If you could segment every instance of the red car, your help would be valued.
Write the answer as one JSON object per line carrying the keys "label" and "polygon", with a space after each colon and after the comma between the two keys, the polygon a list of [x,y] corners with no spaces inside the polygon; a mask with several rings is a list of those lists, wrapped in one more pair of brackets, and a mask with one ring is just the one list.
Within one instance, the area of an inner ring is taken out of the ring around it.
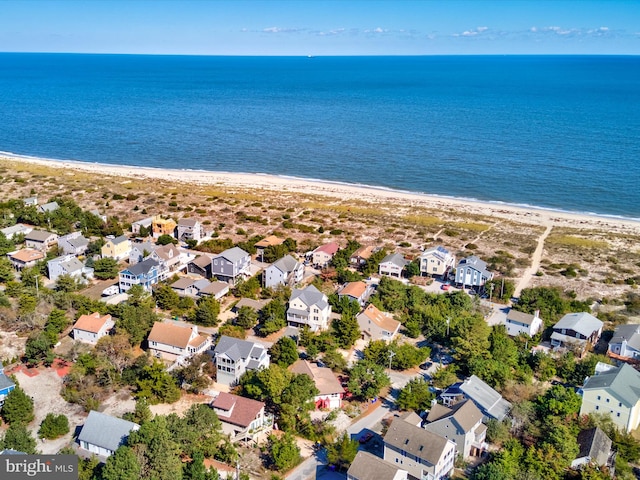
{"label": "red car", "polygon": [[449,284],[443,284],[441,287],[441,289],[447,291],[445,290],[449,290],[450,286]]}

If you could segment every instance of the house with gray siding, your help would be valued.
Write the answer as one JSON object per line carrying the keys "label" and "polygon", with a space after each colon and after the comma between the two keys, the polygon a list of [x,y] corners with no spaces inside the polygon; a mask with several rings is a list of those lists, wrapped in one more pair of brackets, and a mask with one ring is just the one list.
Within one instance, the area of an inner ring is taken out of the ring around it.
{"label": "house with gray siding", "polygon": [[229,386],[233,386],[237,384],[241,376],[248,370],[258,370],[264,368],[268,368],[270,360],[266,347],[258,343],[247,341],[222,335],[213,352],[213,361],[217,368],[217,383]]}
{"label": "house with gray siding", "polygon": [[249,277],[251,273],[250,271],[251,259],[250,255],[239,247],[233,247],[213,257],[212,262],[212,275],[218,279],[234,285],[241,279]]}
{"label": "house with gray siding", "polygon": [[488,271],[486,262],[483,261],[476,256],[471,256],[463,259],[457,264],[455,278],[455,282],[465,288],[474,287],[478,288],[484,286],[485,282],[493,278],[493,272]]}

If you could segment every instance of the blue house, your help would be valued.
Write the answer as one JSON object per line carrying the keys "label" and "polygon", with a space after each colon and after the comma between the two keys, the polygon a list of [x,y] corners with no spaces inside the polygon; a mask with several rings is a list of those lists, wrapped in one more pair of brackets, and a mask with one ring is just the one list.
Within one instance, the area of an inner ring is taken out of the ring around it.
{"label": "blue house", "polygon": [[9,377],[5,375],[2,366],[0,366],[0,408],[3,405],[7,395],[13,390],[15,389],[15,384]]}
{"label": "blue house", "polygon": [[130,266],[119,273],[119,287],[121,294],[127,291],[134,285],[140,285],[147,291],[151,292],[152,286],[158,283],[159,279],[159,263],[155,260],[151,258],[147,258],[147,259]]}

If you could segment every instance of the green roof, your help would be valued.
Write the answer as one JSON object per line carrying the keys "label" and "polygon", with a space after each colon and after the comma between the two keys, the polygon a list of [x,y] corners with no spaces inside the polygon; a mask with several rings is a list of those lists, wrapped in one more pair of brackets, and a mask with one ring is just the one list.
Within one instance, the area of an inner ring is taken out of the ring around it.
{"label": "green roof", "polygon": [[583,388],[584,391],[590,390],[603,389],[605,390],[629,408],[633,407],[640,399],[640,373],[631,366],[624,363],[621,367],[612,369],[593,376],[588,379]]}

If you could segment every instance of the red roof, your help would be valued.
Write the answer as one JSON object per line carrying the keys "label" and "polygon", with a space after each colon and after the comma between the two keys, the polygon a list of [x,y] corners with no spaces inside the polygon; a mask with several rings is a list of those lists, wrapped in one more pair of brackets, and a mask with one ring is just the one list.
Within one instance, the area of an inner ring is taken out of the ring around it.
{"label": "red roof", "polygon": [[262,402],[224,392],[221,392],[211,404],[213,408],[231,412],[230,416],[219,415],[220,421],[246,428],[255,420],[261,410],[264,408],[265,404]]}
{"label": "red roof", "polygon": [[339,245],[334,242],[330,242],[332,243],[325,244],[316,248],[315,252],[322,252],[326,253],[330,255],[334,255],[338,250],[339,249]]}

